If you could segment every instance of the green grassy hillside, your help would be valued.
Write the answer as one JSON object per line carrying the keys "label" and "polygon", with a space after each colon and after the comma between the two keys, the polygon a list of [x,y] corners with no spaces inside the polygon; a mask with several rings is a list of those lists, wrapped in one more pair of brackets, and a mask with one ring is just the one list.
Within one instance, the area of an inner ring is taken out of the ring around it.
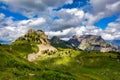
{"label": "green grassy hillside", "polygon": [[38,69],[41,69],[35,66],[37,65],[32,66],[34,65],[33,64],[28,62],[28,61],[24,59],[17,53],[16,52],[16,51],[10,49],[11,46],[6,45],[2,45],[1,47],[0,45],[0,80],[19,80],[23,79],[24,80],[30,77],[28,76],[29,74],[30,73]]}
{"label": "green grassy hillside", "polygon": [[70,75],[63,72],[56,71],[54,70],[48,69],[39,65],[40,64],[31,63],[29,62],[20,55],[18,54],[20,53],[22,52],[20,52],[12,49],[11,51],[11,46],[5,45],[1,45],[0,48],[0,80],[52,80],[50,79],[55,80],[75,80],[74,77],[73,77]]}
{"label": "green grassy hillside", "polygon": [[49,52],[45,53],[48,54],[44,56],[40,58],[39,57],[38,64],[41,66],[48,69],[60,72],[63,72],[72,76],[77,80],[118,80],[120,79],[119,74],[120,76],[120,63],[117,58],[118,54],[116,53],[103,53],[95,51],[86,52],[84,51],[77,51],[70,49],[59,49],[59,51],[53,54],[49,54]]}
{"label": "green grassy hillside", "polygon": [[21,55],[23,57],[27,58],[27,55],[31,53],[37,53],[39,50],[36,44],[31,42],[23,41],[17,41],[13,42],[10,46],[11,50],[13,50],[17,52],[17,54],[18,52],[20,56]]}
{"label": "green grassy hillside", "polygon": [[[39,59],[35,62],[31,63],[29,62],[20,55],[21,51],[25,49],[23,48],[22,47],[20,51],[16,49],[11,49],[11,46],[5,45],[1,45],[0,48],[0,80],[119,80],[120,78],[120,63],[117,58],[119,54],[115,53],[103,53],[95,51],[85,52],[87,51],[80,51],[69,49],[58,49],[58,51],[57,52],[53,52],[45,51]],[[29,53],[26,51],[22,51],[26,54]],[[13,45],[12,46],[13,48]]]}

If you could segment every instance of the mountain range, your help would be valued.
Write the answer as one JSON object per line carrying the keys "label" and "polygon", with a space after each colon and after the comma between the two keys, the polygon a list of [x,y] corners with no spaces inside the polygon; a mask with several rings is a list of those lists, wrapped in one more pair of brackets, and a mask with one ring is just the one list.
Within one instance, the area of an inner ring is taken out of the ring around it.
{"label": "mountain range", "polygon": [[[29,61],[33,62],[34,61],[41,56],[41,53],[45,51],[57,51],[58,48],[63,48],[63,49],[65,48],[77,50],[87,51],[91,51],[108,52],[120,52],[118,46],[110,42],[106,42],[101,36],[93,35],[83,35],[79,37],[75,35],[67,41],[62,40],[60,39],[56,36],[54,36],[50,39],[48,39],[48,37],[42,30],[38,30],[36,31],[32,29],[30,29],[26,34],[22,36],[17,39],[11,44],[13,49],[14,49],[22,53],[24,53],[27,48],[28,47],[24,47],[26,48],[23,47],[24,44],[24,46],[29,46],[31,50],[27,52],[26,57]],[[25,48],[23,49],[24,50],[20,50],[19,48]]]}
{"label": "mountain range", "polygon": [[48,39],[48,37],[42,30],[38,30],[36,31],[32,29],[30,29],[26,34],[20,37],[10,44],[1,44],[0,47],[0,80],[120,80],[120,75],[119,77],[120,71],[120,63],[119,65],[120,59],[120,55],[118,51],[118,46],[110,42],[106,42],[101,36],[91,35],[87,35],[77,36],[75,35],[67,41],[62,40],[56,36],[50,39]]}
{"label": "mountain range", "polygon": [[71,38],[67,41],[60,40],[59,38],[55,37],[54,37],[50,40],[52,44],[52,45],[56,47],[56,45],[59,45],[59,47],[67,47],[75,49],[84,50],[89,51],[93,50],[103,52],[107,52],[112,51],[119,52],[119,46],[113,43],[105,41],[101,36],[93,35],[83,35],[79,37],[75,35],[73,36],[71,37],[73,38]]}
{"label": "mountain range", "polygon": [[[48,44],[53,46],[57,48],[68,48],[80,50],[84,50],[89,51],[93,50],[103,52],[110,52],[108,51],[120,52],[120,40],[111,40],[113,41],[108,40],[104,40],[101,36],[93,35],[84,35],[78,36],[74,35],[67,41],[62,40],[56,36],[54,36],[50,39],[48,39],[48,36],[41,30],[36,31],[32,29],[30,29],[25,35],[20,37],[14,42],[12,43],[16,43],[18,41],[26,41],[33,44]],[[4,43],[4,41],[0,41],[2,43]]]}

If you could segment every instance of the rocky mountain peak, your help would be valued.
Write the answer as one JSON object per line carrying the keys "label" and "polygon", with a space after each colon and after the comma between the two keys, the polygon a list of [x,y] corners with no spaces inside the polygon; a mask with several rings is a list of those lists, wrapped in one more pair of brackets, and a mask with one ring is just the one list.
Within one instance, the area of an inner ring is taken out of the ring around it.
{"label": "rocky mountain peak", "polygon": [[101,36],[93,35],[83,35],[79,37],[75,35],[67,42],[76,48],[77,49],[86,50],[90,51],[91,50],[95,50],[103,52],[116,51],[118,52],[118,50],[119,52],[118,47],[116,47],[116,46],[109,43],[104,40]]}
{"label": "rocky mountain peak", "polygon": [[56,36],[53,36],[50,40],[51,45],[57,48],[74,48],[72,46],[67,43],[67,42],[62,40]]}
{"label": "rocky mountain peak", "polygon": [[81,40],[81,44],[84,43],[88,43],[93,45],[97,44],[95,45],[104,45],[105,41],[104,40],[101,36],[93,35],[84,35],[79,37]]}
{"label": "rocky mountain peak", "polygon": [[53,36],[51,39],[51,42],[54,43],[59,43],[61,41],[57,36]]}
{"label": "rocky mountain peak", "polygon": [[16,41],[19,41],[20,40],[29,42],[39,44],[49,44],[48,37],[42,30],[38,30],[36,31],[32,29],[28,30],[28,32],[23,36],[18,38]]}

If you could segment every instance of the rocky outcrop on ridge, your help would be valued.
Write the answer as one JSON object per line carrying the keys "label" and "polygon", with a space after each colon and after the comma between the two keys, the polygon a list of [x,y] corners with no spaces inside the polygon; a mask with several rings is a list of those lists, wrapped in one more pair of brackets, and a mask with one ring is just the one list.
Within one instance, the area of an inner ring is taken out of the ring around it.
{"label": "rocky outcrop on ridge", "polygon": [[42,30],[38,30],[36,31],[32,29],[28,30],[28,32],[23,36],[18,38],[17,40],[22,41],[26,41],[31,43],[40,44],[49,44],[48,37]]}

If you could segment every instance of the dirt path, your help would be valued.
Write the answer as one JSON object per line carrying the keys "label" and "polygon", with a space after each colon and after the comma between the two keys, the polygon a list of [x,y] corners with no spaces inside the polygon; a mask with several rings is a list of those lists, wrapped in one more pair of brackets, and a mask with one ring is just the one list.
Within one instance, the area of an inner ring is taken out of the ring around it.
{"label": "dirt path", "polygon": [[42,45],[37,45],[39,49],[39,52],[37,53],[33,53],[28,55],[28,61],[33,62],[34,61],[41,56],[42,51],[48,50],[51,51],[57,51],[57,49],[52,46],[48,44],[40,44]]}

